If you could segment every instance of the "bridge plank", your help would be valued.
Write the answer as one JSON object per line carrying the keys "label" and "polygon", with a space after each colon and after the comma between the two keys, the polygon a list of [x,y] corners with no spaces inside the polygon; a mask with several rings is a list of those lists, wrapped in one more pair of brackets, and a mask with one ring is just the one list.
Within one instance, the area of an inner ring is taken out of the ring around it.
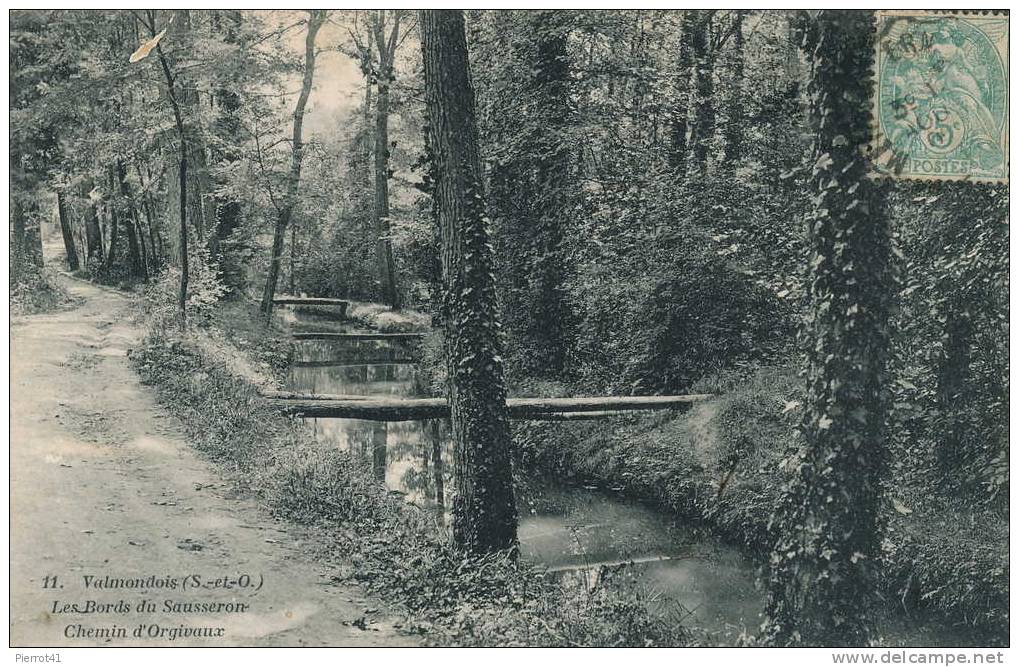
{"label": "bridge plank", "polygon": [[[288,398],[275,398],[267,395],[266,400],[292,414],[320,418],[346,418],[382,421],[398,421],[448,418],[449,410],[445,398],[394,399],[371,397],[353,399],[317,394],[290,394]],[[685,408],[693,403],[711,398],[709,394],[671,396],[624,396],[557,398],[511,398],[507,400],[507,409],[510,419],[556,419],[571,413],[596,413],[610,411],[656,410]]]}
{"label": "bridge plank", "polygon": [[345,300],[332,298],[310,297],[301,297],[286,295],[280,295],[273,298],[273,303],[277,305],[303,305],[326,306],[339,306],[346,308],[349,302]]}
{"label": "bridge plank", "polygon": [[419,339],[423,338],[424,334],[419,332],[398,332],[392,333],[370,332],[297,332],[293,333],[294,340],[402,340]]}

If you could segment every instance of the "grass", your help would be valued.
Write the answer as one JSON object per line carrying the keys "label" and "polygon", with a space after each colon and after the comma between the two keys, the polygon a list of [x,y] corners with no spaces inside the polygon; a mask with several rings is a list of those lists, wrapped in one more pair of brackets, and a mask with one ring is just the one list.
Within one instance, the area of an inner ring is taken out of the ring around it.
{"label": "grass", "polygon": [[404,309],[396,311],[382,304],[350,301],[347,310],[346,316],[350,319],[360,322],[373,329],[383,332],[403,332],[428,330],[431,326],[431,317],[427,314],[419,311]]}
{"label": "grass", "polygon": [[[405,610],[404,632],[421,634],[425,642],[438,645],[481,646],[679,646],[697,644],[699,635],[658,611],[654,593],[607,576],[593,589],[565,585],[541,570],[517,563],[504,552],[481,558],[467,556],[453,548],[444,532],[435,528],[432,515],[392,499],[364,463],[333,447],[316,441],[305,426],[259,400],[252,379],[238,371],[222,335],[235,342],[241,325],[231,328],[228,322],[241,315],[239,310],[219,322],[224,332],[197,332],[181,338],[161,330],[151,332],[143,346],[132,354],[133,363],[144,380],[155,387],[163,403],[179,418],[195,447],[218,464],[239,487],[257,496],[278,517],[309,526],[328,544],[323,553],[345,555],[332,563],[339,578],[351,580]],[[246,335],[253,340],[259,331],[252,329]]]}

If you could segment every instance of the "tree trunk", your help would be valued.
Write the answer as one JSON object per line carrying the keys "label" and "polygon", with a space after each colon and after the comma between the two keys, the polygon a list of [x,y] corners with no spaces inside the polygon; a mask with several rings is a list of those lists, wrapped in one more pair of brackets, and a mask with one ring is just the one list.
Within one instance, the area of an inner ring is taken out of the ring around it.
{"label": "tree trunk", "polygon": [[743,125],[745,118],[743,111],[743,92],[745,57],[744,52],[743,24],[746,11],[737,11],[734,21],[733,46],[734,53],[732,71],[731,94],[727,103],[728,111],[728,119],[725,130],[724,141],[724,155],[723,170],[730,176],[734,174],[742,158],[744,130]]}
{"label": "tree trunk", "polygon": [[153,211],[152,196],[151,192],[152,182],[151,174],[147,185],[143,178],[141,169],[137,162],[134,165],[143,191],[142,198],[142,207],[146,220],[149,238],[149,243],[151,259],[150,267],[157,271],[160,262],[160,258],[163,254],[162,239],[157,228]]}
{"label": "tree trunk", "polygon": [[771,557],[764,634],[773,643],[784,644],[864,646],[871,640],[870,613],[880,555],[881,480],[887,461],[886,425],[889,345],[889,316],[896,294],[891,259],[891,237],[885,202],[886,184],[868,178],[869,165],[861,148],[869,143],[873,19],[871,11],[824,11],[816,18],[806,48],[813,61],[810,94],[814,135],[812,188],[814,208],[808,217],[810,310],[804,335],[807,361],[807,390],[801,427],[806,446],[790,468],[796,471],[772,520],[775,540]]}
{"label": "tree trunk", "polygon": [[696,176],[703,176],[706,170],[715,126],[715,114],[713,96],[714,90],[713,73],[715,56],[710,42],[713,11],[699,10],[692,41],[692,46],[695,63],[694,92],[692,96],[688,164],[687,173]]}
{"label": "tree trunk", "polygon": [[87,244],[86,265],[91,270],[98,269],[103,264],[104,252],[102,236],[96,203],[89,198],[87,185],[83,189],[83,198],[87,200],[85,208],[85,231]]}
{"label": "tree trunk", "polygon": [[389,150],[388,137],[389,95],[389,84],[380,78],[377,95],[376,107],[376,125],[374,154],[375,180],[374,214],[376,225],[377,240],[376,244],[377,262],[383,302],[397,310],[401,306],[396,284],[393,262],[389,213],[388,176]]}
{"label": "tree trunk", "polygon": [[372,449],[372,464],[373,476],[380,482],[385,483],[386,478],[387,458],[387,426],[386,422],[374,422],[371,427]]}
{"label": "tree trunk", "polygon": [[440,522],[444,512],[445,502],[444,479],[444,464],[442,458],[442,447],[440,423],[437,419],[427,421],[431,447],[431,460],[434,478],[435,496],[435,501],[439,510]]}
{"label": "tree trunk", "polygon": [[693,68],[693,45],[694,35],[698,28],[698,12],[694,10],[684,10],[681,25],[681,31],[677,62],[677,83],[680,89],[677,94],[677,103],[672,111],[671,136],[671,149],[669,153],[669,165],[675,172],[680,181],[685,179],[686,173],[688,142],[688,118],[692,99],[691,88],[691,80]]}
{"label": "tree trunk", "polygon": [[187,150],[182,127],[179,123],[178,128],[180,133],[181,149],[179,163],[179,205],[180,209],[179,242],[181,276],[179,287],[178,305],[181,327],[185,329],[187,321],[187,314],[186,310],[189,276],[188,240],[187,223],[187,177],[188,167]]}
{"label": "tree trunk", "polygon": [[114,207],[120,209],[121,213],[128,214],[124,221],[128,236],[131,268],[131,274],[136,277],[140,277],[147,282],[148,278],[143,254],[139,244],[137,229],[137,219],[136,211],[132,205],[129,191],[126,181],[126,171],[122,162],[118,161],[116,167],[116,173],[119,189],[119,202],[114,201]]}
{"label": "tree trunk", "polygon": [[16,277],[23,273],[31,273],[29,266],[43,267],[42,236],[39,232],[39,200],[32,191],[27,194],[19,192],[11,192],[11,200],[10,207],[12,239],[11,246],[11,275]]}
{"label": "tree trunk", "polygon": [[557,373],[565,368],[569,345],[569,328],[572,316],[566,297],[567,272],[563,246],[565,231],[571,217],[571,149],[568,132],[571,125],[570,98],[570,69],[567,45],[568,27],[555,23],[563,20],[563,12],[536,12],[535,34],[539,36],[536,52],[533,85],[539,105],[541,145],[537,146],[536,186],[534,219],[538,221],[534,242],[534,257],[530,278],[535,287],[530,317],[537,362],[536,367],[545,372]]}
{"label": "tree trunk", "polygon": [[396,280],[392,249],[388,185],[389,175],[389,144],[388,125],[390,109],[390,87],[394,77],[395,49],[399,38],[400,16],[398,11],[392,11],[392,27],[388,40],[384,33],[385,10],[379,10],[374,15],[373,27],[379,59],[375,113],[374,166],[375,177],[374,200],[374,214],[376,230],[376,257],[383,302],[395,309],[399,309],[401,305]]}
{"label": "tree trunk", "polygon": [[106,204],[106,208],[109,219],[109,232],[107,240],[108,252],[103,267],[103,273],[106,274],[110,272],[116,260],[119,231],[119,214],[115,201],[114,174],[112,170],[110,172],[110,195],[107,199]]}
{"label": "tree trunk", "polygon": [[[241,106],[240,94],[228,87],[221,87],[216,90],[215,95],[220,113],[212,125],[220,141],[213,145],[218,147],[213,149],[213,162],[217,164],[236,160],[242,156],[238,148],[243,144],[241,123],[238,116]],[[221,255],[221,242],[229,238],[241,222],[241,203],[233,197],[221,193],[221,187],[227,184],[221,175],[217,180],[217,191],[214,195],[216,226],[209,238],[209,246],[212,257],[217,260]],[[224,41],[229,44],[236,44],[238,34],[243,22],[242,12],[235,10],[214,13],[214,21],[225,34]]]}
{"label": "tree trunk", "polygon": [[448,376],[448,397],[454,441],[457,493],[453,506],[453,539],[458,546],[475,554],[516,547],[517,516],[512,483],[510,450],[512,446],[507,415],[492,258],[484,206],[484,192],[475,117],[475,95],[470,80],[464,23],[462,11],[422,10],[420,14],[428,128],[435,185],[434,196],[442,241],[444,346]]}
{"label": "tree trunk", "polygon": [[135,216],[135,230],[140,247],[140,254],[143,282],[149,282],[149,271],[147,250],[143,230],[142,231],[140,220]]}
{"label": "tree trunk", "polygon": [[295,280],[295,257],[297,241],[297,224],[291,224],[290,227],[291,234],[289,254],[289,269],[288,273],[289,289],[290,294],[294,294],[296,289]]}
{"label": "tree trunk", "polygon": [[965,303],[959,303],[960,299],[950,299],[942,336],[942,347],[937,366],[937,391],[936,395],[940,413],[947,422],[939,437],[936,450],[936,461],[945,480],[953,480],[968,462],[965,439],[968,428],[966,422],[967,407],[970,392],[965,389],[969,375],[972,352],[972,340],[975,332],[972,320]]}
{"label": "tree trunk", "polygon": [[[174,79],[161,46],[157,42],[156,51],[165,79],[167,91],[173,114],[179,142],[179,204],[180,208],[179,239],[179,248],[181,272],[178,301],[178,314],[181,328],[185,329],[187,325],[187,295],[189,279],[188,239],[187,226],[187,186],[188,164],[188,143],[179,101],[174,90]],[[156,37],[155,13],[149,10],[150,22],[149,26],[152,37]]]}
{"label": "tree trunk", "polygon": [[271,317],[273,301],[277,285],[286,232],[298,194],[303,154],[303,123],[305,110],[312,87],[316,55],[315,50],[315,42],[316,36],[326,17],[326,12],[322,10],[311,10],[305,44],[305,62],[302,86],[295,110],[292,138],[292,160],[284,203],[278,213],[275,229],[271,257],[261,307],[267,319]]}
{"label": "tree trunk", "polygon": [[58,214],[69,270],[73,272],[79,270],[79,260],[75,246],[71,222],[68,214],[64,191],[58,188],[57,192]]}

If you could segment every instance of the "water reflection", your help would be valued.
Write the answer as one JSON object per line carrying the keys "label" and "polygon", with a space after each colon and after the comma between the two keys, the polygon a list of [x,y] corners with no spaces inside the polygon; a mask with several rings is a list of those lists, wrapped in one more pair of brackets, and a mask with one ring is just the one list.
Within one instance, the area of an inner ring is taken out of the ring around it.
{"label": "water reflection", "polygon": [[[712,625],[717,631],[754,626],[761,607],[761,596],[754,588],[752,570],[737,554],[635,502],[593,491],[528,480],[517,489],[521,558],[544,564],[568,585],[594,586],[606,572],[615,571],[614,576],[628,576],[666,593],[670,599],[691,610],[699,625]],[[315,435],[361,457],[390,491],[404,496],[405,501],[434,512],[439,521],[448,522],[453,486],[452,444],[447,420],[380,422],[349,419],[312,419]],[[402,396],[414,396],[416,366],[402,361],[408,349],[390,341],[301,341],[295,344],[295,362],[290,372],[290,389],[315,393]]]}

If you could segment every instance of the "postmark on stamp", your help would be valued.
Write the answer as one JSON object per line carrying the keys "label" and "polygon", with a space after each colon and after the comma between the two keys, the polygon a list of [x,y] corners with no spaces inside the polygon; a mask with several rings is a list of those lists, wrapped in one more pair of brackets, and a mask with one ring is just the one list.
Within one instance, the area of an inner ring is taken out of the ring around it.
{"label": "postmark on stamp", "polygon": [[967,180],[1008,183],[1008,15],[954,13],[931,11],[878,11],[876,23],[872,162],[878,175],[927,180]]}

